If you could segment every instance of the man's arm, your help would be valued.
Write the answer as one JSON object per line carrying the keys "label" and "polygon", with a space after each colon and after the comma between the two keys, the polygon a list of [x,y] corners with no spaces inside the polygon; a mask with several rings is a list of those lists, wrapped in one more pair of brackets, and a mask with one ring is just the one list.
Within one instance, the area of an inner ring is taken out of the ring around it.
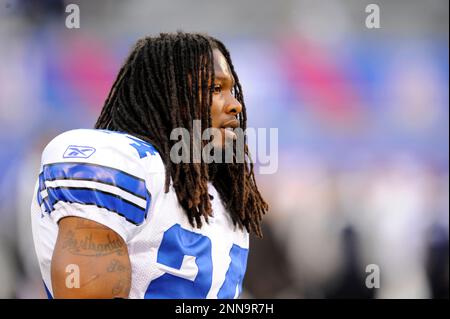
{"label": "man's arm", "polygon": [[126,243],[118,234],[109,228],[96,222],[78,217],[65,217],[59,221],[59,231],[51,262],[51,278],[54,298],[128,298],[131,284],[131,267]]}

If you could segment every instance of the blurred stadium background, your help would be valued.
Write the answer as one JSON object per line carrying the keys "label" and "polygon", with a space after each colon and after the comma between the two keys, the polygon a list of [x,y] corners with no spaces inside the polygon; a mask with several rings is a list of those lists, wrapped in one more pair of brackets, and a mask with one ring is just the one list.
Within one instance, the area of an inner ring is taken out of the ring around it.
{"label": "blurred stadium background", "polygon": [[[66,1],[0,0],[0,298],[45,298],[31,237],[29,207],[42,149],[51,138],[65,130],[83,127],[92,127],[118,70],[132,44],[141,36],[176,30],[207,32],[219,38],[229,47],[244,89],[251,127],[279,128],[279,168],[276,174],[256,176],[271,207],[265,223],[265,240],[252,240],[243,298],[448,298],[449,270],[449,30],[449,2],[445,0],[418,1],[400,0],[342,0],[324,1],[302,0],[270,1],[246,0],[213,1],[199,0],[155,1]],[[373,2],[381,7],[381,29],[366,29],[365,6]],[[65,7],[69,2],[80,5],[80,29],[67,29]],[[381,273],[380,289],[368,289],[365,285],[368,264],[379,265]]]}

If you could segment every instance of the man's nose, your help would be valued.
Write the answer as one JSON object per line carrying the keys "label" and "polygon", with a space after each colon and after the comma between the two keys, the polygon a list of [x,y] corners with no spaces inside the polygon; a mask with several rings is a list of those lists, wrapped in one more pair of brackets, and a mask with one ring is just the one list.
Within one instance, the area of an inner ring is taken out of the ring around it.
{"label": "man's nose", "polygon": [[231,96],[225,108],[225,113],[237,116],[242,110],[242,106],[240,102],[233,96]]}

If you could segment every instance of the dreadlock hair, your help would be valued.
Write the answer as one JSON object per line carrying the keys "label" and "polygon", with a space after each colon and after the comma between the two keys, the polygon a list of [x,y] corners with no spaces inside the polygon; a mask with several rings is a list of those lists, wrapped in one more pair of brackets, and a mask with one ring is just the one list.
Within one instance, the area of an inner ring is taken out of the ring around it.
{"label": "dreadlock hair", "polygon": [[171,181],[179,202],[185,211],[191,226],[200,228],[202,224],[202,216],[207,223],[208,217],[212,215],[211,201],[208,193],[208,184],[210,180],[218,192],[225,207],[230,213],[234,225],[262,237],[261,220],[268,208],[256,185],[252,163],[245,141],[245,163],[203,163],[194,163],[192,151],[190,163],[173,163],[170,159],[170,149],[177,141],[170,140],[170,133],[174,128],[183,127],[190,132],[192,146],[193,134],[193,120],[201,120],[202,130],[210,127],[211,120],[210,109],[214,84],[214,68],[213,49],[219,49],[226,59],[235,80],[234,92],[235,98],[242,104],[242,111],[238,116],[241,128],[245,131],[247,117],[242,88],[227,49],[220,41],[207,35],[178,32],[176,33],[162,33],[157,37],[146,37],[138,40],[119,72],[94,128],[126,132],[152,144],[158,151],[165,165],[165,193],[169,191]]}

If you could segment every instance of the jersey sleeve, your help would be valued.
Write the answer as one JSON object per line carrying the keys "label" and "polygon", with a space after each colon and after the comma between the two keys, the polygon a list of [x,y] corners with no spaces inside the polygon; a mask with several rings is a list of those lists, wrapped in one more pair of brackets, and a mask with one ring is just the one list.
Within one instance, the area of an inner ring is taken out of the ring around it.
{"label": "jersey sleeve", "polygon": [[138,232],[146,220],[151,201],[151,195],[147,188],[145,177],[146,172],[141,163],[139,155],[130,144],[126,136],[95,130],[76,130],[62,134],[49,143],[43,152],[37,197],[42,213],[50,218],[56,223],[62,218],[70,216],[76,216],[95,221],[108,227],[116,232],[127,242]]}

